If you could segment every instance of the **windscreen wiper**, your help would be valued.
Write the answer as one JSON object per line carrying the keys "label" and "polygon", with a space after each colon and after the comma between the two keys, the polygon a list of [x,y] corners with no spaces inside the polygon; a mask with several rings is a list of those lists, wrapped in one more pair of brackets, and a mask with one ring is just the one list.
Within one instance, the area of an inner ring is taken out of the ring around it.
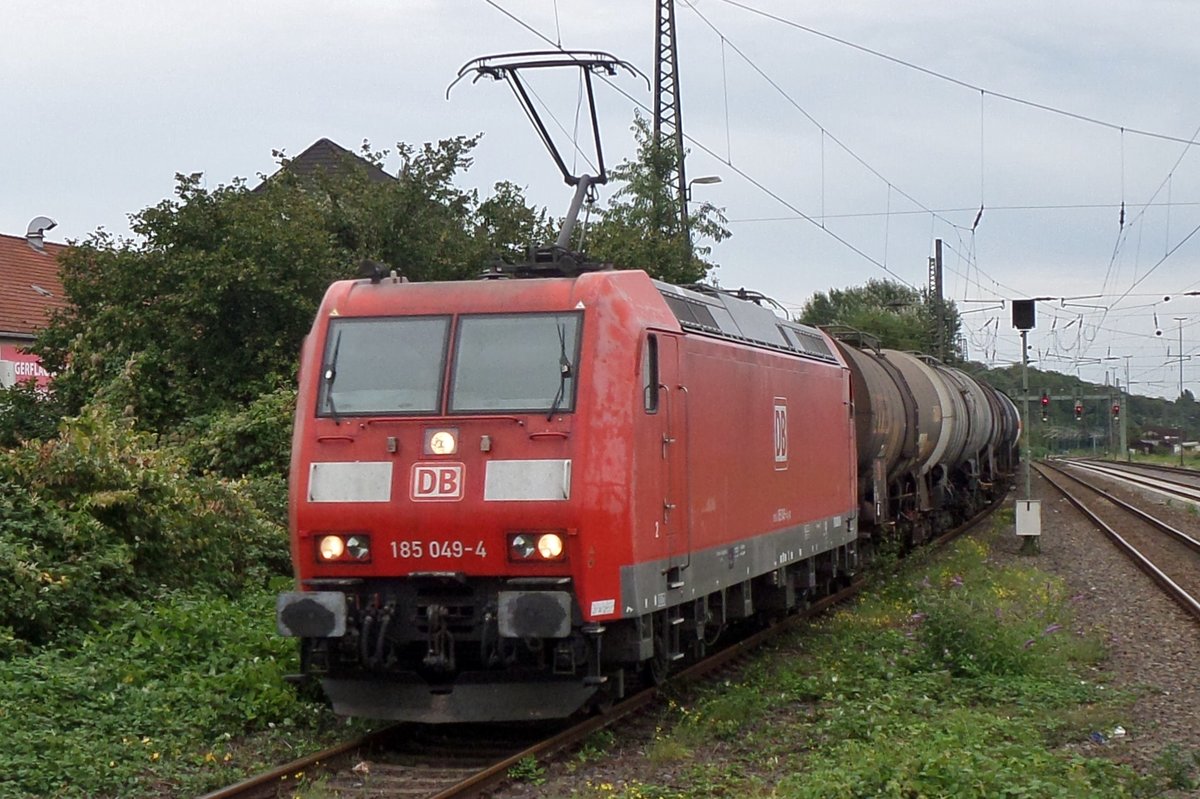
{"label": "windscreen wiper", "polygon": [[558,409],[565,396],[565,389],[566,381],[572,377],[572,365],[566,353],[565,334],[565,326],[559,322],[557,326],[560,345],[560,355],[559,360],[560,380],[558,389],[547,416],[549,422]]}
{"label": "windscreen wiper", "polygon": [[340,420],[338,416],[333,396],[333,385],[337,375],[336,365],[343,331],[339,328],[337,335],[331,357],[324,371],[323,376],[325,384],[326,399],[329,407],[330,413],[336,425],[340,425]]}

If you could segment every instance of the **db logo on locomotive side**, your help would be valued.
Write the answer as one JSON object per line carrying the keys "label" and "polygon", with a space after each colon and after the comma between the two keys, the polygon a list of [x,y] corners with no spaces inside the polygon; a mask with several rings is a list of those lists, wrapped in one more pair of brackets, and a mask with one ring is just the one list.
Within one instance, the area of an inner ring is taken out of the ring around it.
{"label": "db logo on locomotive side", "polygon": [[410,496],[413,501],[450,501],[463,499],[464,464],[458,463],[418,463],[413,466]]}
{"label": "db logo on locomotive side", "polygon": [[774,402],[774,458],[776,470],[786,470],[788,466],[787,398],[775,397]]}

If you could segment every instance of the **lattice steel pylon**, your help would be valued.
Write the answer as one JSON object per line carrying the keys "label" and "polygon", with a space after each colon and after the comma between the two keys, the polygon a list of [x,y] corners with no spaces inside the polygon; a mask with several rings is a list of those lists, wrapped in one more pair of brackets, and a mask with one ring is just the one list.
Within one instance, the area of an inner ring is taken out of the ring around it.
{"label": "lattice steel pylon", "polygon": [[681,235],[688,232],[687,189],[684,162],[683,134],[679,85],[679,68],[674,7],[674,0],[658,0],[656,16],[656,57],[654,73],[654,89],[657,99],[653,124],[655,145],[673,145],[676,156],[676,163],[662,178],[666,185],[675,184]]}

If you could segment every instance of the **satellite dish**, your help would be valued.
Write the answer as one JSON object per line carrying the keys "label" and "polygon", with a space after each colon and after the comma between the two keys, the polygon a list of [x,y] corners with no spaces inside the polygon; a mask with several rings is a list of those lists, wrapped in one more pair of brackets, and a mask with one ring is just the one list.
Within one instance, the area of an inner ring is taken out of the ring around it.
{"label": "satellite dish", "polygon": [[26,236],[27,243],[32,249],[40,253],[45,253],[44,242],[44,232],[54,228],[57,224],[53,219],[43,216],[38,216],[31,220],[28,226]]}

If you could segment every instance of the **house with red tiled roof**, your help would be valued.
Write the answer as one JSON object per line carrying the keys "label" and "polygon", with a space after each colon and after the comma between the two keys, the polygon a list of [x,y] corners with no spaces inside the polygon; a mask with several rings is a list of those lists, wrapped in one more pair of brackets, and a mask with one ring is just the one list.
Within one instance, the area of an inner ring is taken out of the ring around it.
{"label": "house with red tiled roof", "polygon": [[37,358],[23,349],[32,342],[38,330],[45,326],[53,312],[67,305],[60,275],[58,256],[67,249],[66,245],[44,242],[38,250],[25,238],[0,234],[0,385],[7,386],[18,380],[34,379],[44,386],[49,377]]}

